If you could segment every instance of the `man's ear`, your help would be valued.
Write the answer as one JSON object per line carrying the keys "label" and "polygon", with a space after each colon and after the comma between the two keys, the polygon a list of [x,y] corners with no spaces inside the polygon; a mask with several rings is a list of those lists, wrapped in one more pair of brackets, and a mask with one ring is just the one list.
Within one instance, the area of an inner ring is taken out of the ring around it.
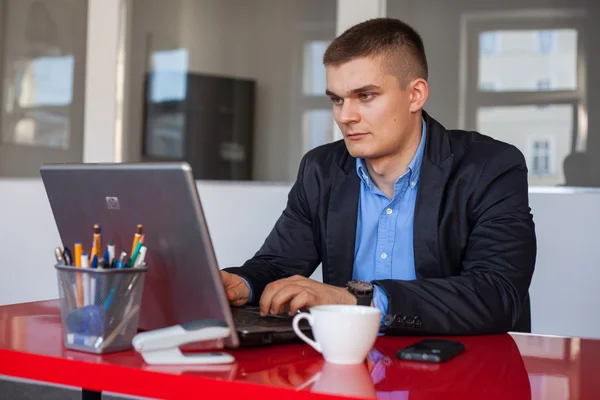
{"label": "man's ear", "polygon": [[410,94],[410,111],[415,112],[420,111],[423,107],[428,98],[428,84],[426,80],[421,78],[417,78],[409,83],[407,89]]}

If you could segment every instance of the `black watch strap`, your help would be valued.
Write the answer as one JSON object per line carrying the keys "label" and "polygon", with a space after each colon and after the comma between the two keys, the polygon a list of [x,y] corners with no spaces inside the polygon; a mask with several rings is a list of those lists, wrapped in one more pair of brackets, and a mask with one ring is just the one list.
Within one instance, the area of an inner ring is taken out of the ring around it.
{"label": "black watch strap", "polygon": [[370,306],[372,301],[373,295],[372,291],[370,294],[362,295],[355,295],[357,298],[357,305]]}

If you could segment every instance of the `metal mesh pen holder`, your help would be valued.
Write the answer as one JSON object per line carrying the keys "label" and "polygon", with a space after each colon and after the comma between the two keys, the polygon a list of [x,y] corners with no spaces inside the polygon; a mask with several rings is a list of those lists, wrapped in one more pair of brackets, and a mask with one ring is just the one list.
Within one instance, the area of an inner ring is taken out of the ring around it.
{"label": "metal mesh pen holder", "polygon": [[92,353],[101,354],[125,350],[132,348],[132,339],[137,332],[146,266],[120,269],[103,269],[81,268],[72,266],[56,265],[60,299],[60,305],[64,343],[66,348]]}

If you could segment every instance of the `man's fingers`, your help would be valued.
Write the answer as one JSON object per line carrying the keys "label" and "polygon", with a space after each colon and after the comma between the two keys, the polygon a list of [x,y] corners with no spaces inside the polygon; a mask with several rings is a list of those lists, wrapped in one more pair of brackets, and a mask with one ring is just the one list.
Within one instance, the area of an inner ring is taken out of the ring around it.
{"label": "man's fingers", "polygon": [[221,276],[228,300],[231,305],[237,306],[241,306],[247,303],[250,294],[250,290],[242,278],[237,275],[229,273],[221,270]]}
{"label": "man's fingers", "polygon": [[274,310],[272,305],[274,296],[275,296],[286,287],[291,286],[297,287],[304,290],[312,291],[317,287],[314,285],[323,285],[320,283],[299,275],[295,275],[291,277],[272,282],[265,287],[259,303],[261,315],[265,316],[269,314],[284,312],[281,308]]}
{"label": "man's fingers", "polygon": [[312,296],[310,292],[304,290],[297,295],[291,300],[289,310],[290,315],[294,315],[301,309],[307,306],[311,306],[311,300],[313,300],[314,296]]}
{"label": "man's fingers", "polygon": [[234,288],[230,288],[226,290],[227,297],[230,304],[234,306],[241,306],[245,304],[247,299],[240,295],[238,291]]}
{"label": "man's fingers", "polygon": [[291,283],[280,285],[278,285],[262,295],[260,302],[261,315],[278,314],[283,312],[287,309],[289,302],[295,295],[304,290],[304,288],[298,285]]}
{"label": "man's fingers", "polygon": [[317,294],[313,291],[311,289],[300,286],[292,287],[287,290],[282,289],[272,300],[271,311],[273,313],[282,313],[288,311],[290,315],[294,315],[300,309],[307,306],[311,306],[316,304]]}
{"label": "man's fingers", "polygon": [[269,314],[271,304],[271,300],[278,290],[281,284],[281,281],[276,281],[268,284],[263,291],[263,292],[259,301],[260,315],[265,316]]}
{"label": "man's fingers", "polygon": [[300,293],[306,289],[298,285],[292,284],[287,284],[280,289],[272,298],[269,312],[273,315],[283,313],[289,308],[289,304],[292,299]]}

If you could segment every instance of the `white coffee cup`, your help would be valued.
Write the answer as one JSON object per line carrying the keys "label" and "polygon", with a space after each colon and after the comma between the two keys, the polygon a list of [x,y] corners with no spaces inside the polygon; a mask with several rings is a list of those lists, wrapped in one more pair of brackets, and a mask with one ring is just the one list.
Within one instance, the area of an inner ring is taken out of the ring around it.
{"label": "white coffee cup", "polygon": [[[318,352],[322,353],[325,360],[330,363],[337,364],[359,364],[364,362],[378,335],[380,325],[381,311],[374,307],[351,305],[323,305],[310,308],[310,313],[298,313],[293,320],[293,328],[295,333]],[[308,338],[299,328],[298,324],[303,319],[307,319],[311,327],[315,341]]]}

